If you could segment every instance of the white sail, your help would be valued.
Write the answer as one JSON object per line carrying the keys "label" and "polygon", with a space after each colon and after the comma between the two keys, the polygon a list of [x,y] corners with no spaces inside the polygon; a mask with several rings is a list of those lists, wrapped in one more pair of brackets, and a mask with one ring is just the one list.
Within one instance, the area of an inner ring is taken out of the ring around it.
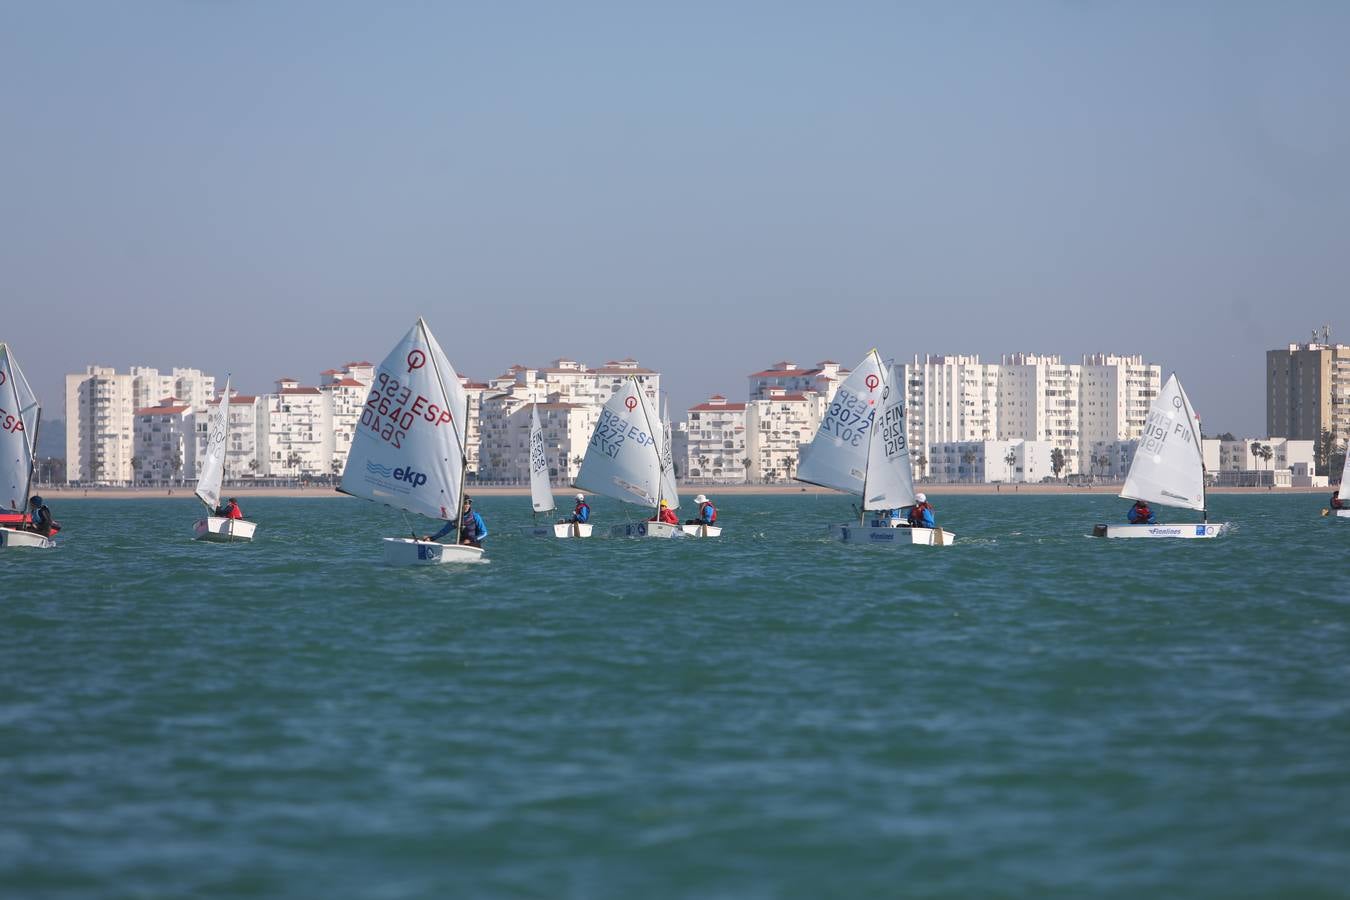
{"label": "white sail", "polygon": [[886,510],[910,506],[915,503],[911,458],[907,441],[903,380],[895,366],[882,369],[881,399],[870,430],[869,447],[863,493],[863,510]]}
{"label": "white sail", "polygon": [[203,457],[198,466],[198,480],[195,493],[213,514],[220,504],[220,494],[223,481],[228,431],[228,421],[230,386],[230,379],[228,374],[223,392],[218,395],[218,403],[213,407],[208,405],[206,414],[207,430],[207,442]]}
{"label": "white sail", "polygon": [[1343,500],[1350,497],[1350,441],[1347,441],[1345,452],[1345,462],[1342,472],[1340,482],[1340,489]]}
{"label": "white sail", "polygon": [[656,508],[660,498],[662,479],[659,421],[637,378],[628,376],[602,409],[576,480],[577,486],[587,491],[625,502]]}
{"label": "white sail", "polygon": [[463,473],[466,406],[464,391],[454,370],[425,322],[420,318],[379,366],[364,404],[342,476],[340,490],[348,494],[442,520],[454,519],[459,513],[461,479]]}
{"label": "white sail", "polygon": [[672,440],[673,436],[668,411],[668,406],[663,405],[662,418],[661,422],[663,443],[661,453],[662,479],[661,495],[660,499],[666,500],[671,509],[679,509],[679,499],[672,454]]}
{"label": "white sail", "polygon": [[35,457],[35,444],[41,407],[7,345],[0,342],[0,493],[0,503],[12,510],[26,511]]}
{"label": "white sail", "polygon": [[872,350],[838,388],[811,443],[802,448],[794,479],[859,495],[864,493],[872,421],[875,409],[881,401],[881,389],[883,382],[882,362],[876,350]]}
{"label": "white sail", "polygon": [[1205,510],[1204,476],[1198,422],[1178,379],[1173,373],[1150,407],[1144,431],[1120,496],[1124,498],[1195,510]]}
{"label": "white sail", "polygon": [[555,501],[552,493],[541,425],[536,404],[532,409],[529,452],[530,480],[532,503],[534,512],[552,511],[555,507]]}

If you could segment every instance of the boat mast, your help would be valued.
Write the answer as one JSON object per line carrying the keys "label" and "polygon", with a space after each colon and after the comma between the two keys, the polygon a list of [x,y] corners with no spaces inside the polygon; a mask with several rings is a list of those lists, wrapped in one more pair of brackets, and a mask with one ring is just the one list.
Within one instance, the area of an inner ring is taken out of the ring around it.
{"label": "boat mast", "polygon": [[1190,406],[1188,398],[1178,379],[1178,386],[1183,402],[1190,427],[1197,454],[1199,455],[1202,474],[1202,520],[1206,525],[1208,521],[1207,494],[1202,440],[1196,426],[1198,418]]}
{"label": "boat mast", "polygon": [[[458,493],[456,498],[459,508],[455,511],[457,527],[456,532],[456,546],[461,541],[463,529],[463,498],[465,481],[467,470],[467,454],[464,442],[456,429],[453,433],[461,455],[461,468]],[[436,354],[428,353],[438,384],[442,391],[443,407],[448,409],[449,393],[436,361]],[[431,350],[431,340],[424,319],[419,316],[418,321],[419,330],[425,343]],[[466,439],[469,413],[469,398],[466,391],[463,423]]]}
{"label": "boat mast", "polygon": [[[657,499],[656,514],[659,520],[660,512],[660,505],[662,498],[662,490],[664,486],[664,462],[662,457],[664,442],[664,426],[661,432],[661,439],[660,443],[653,442],[653,447],[658,459]],[[653,427],[647,412],[646,404],[642,400],[642,386],[636,376],[630,376],[639,395],[637,399],[643,410],[644,420],[647,424],[648,434],[655,438],[657,432]]]}
{"label": "boat mast", "polygon": [[[23,429],[24,433],[25,448],[28,459],[28,470],[20,513],[27,514],[36,456],[36,446],[41,408],[38,404],[34,424],[34,431],[31,443],[29,439],[27,429]],[[6,345],[0,345],[4,351],[4,356],[8,363],[9,377],[14,406],[21,426],[23,415],[22,402],[17,389],[17,379],[15,375],[16,365],[11,349]]]}

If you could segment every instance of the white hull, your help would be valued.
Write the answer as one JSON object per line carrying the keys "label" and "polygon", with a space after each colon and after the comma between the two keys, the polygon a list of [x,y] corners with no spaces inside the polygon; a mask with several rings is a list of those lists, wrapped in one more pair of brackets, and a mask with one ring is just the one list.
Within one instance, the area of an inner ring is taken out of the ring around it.
{"label": "white hull", "polygon": [[1345,509],[1333,510],[1330,511],[1331,516],[1338,518],[1343,518],[1350,519],[1350,507]]}
{"label": "white hull", "polygon": [[918,545],[933,546],[951,546],[954,542],[956,534],[940,527],[933,529],[904,526],[878,525],[861,525],[846,523],[832,527],[832,531],[837,539],[844,543],[861,544]]}
{"label": "white hull", "polygon": [[722,530],[721,526],[712,525],[690,524],[683,524],[680,529],[686,536],[715,538],[721,536]]}
{"label": "white hull", "polygon": [[553,537],[558,539],[579,538],[588,538],[592,536],[594,526],[590,523],[554,523],[547,525],[541,525],[527,526],[522,529],[525,535],[533,537]]}
{"label": "white hull", "polygon": [[55,547],[55,539],[32,532],[21,531],[14,529],[0,527],[0,547],[26,547],[48,549]]}
{"label": "white hull", "polygon": [[644,522],[629,523],[611,526],[610,537],[625,537],[666,539],[678,536],[684,536],[680,526],[659,522],[642,521]]}
{"label": "white hull", "polygon": [[1229,528],[1229,523],[1184,523],[1182,524],[1142,524],[1096,525],[1093,531],[1094,536],[1112,538],[1151,539],[1155,538],[1184,539],[1211,539],[1223,535]]}
{"label": "white hull", "polygon": [[193,540],[224,543],[249,541],[253,539],[257,524],[248,520],[211,516],[195,522]]}
{"label": "white hull", "polygon": [[441,544],[436,542],[416,540],[408,538],[384,538],[384,563],[394,566],[417,566],[483,562],[484,549],[467,545]]}

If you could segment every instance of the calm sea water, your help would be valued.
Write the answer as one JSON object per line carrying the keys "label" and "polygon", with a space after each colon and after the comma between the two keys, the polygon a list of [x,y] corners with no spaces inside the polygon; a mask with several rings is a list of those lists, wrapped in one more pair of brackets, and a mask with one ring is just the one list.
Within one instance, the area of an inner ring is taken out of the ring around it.
{"label": "calm sea water", "polygon": [[1128,503],[1106,496],[951,497],[935,492],[940,520],[960,536],[952,549],[843,547],[828,540],[823,525],[849,517],[847,499],[815,496],[724,497],[721,542],[540,541],[511,533],[529,520],[527,499],[485,497],[490,565],[401,571],[380,566],[379,536],[403,532],[398,514],[354,499],[248,500],[244,510],[262,525],[254,545],[214,546],[189,542],[196,501],[61,501],[53,509],[66,528],[59,550],[0,554],[0,894],[9,897],[818,897],[1347,896],[1350,883],[1350,524],[1318,518],[1319,496],[1214,496],[1214,517],[1237,523],[1236,533],[1214,542],[1109,542],[1085,537],[1093,521],[1122,520]]}

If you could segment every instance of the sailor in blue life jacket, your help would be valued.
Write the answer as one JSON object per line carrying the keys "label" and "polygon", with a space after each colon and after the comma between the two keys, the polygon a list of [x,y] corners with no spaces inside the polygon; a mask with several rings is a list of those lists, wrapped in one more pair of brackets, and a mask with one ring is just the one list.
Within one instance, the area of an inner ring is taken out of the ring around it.
{"label": "sailor in blue life jacket", "polygon": [[1128,522],[1131,524],[1156,524],[1156,520],[1155,516],[1147,504],[1143,500],[1138,500],[1128,512]]}
{"label": "sailor in blue life jacket", "polygon": [[55,522],[49,509],[45,504],[42,497],[34,495],[30,499],[30,522],[24,529],[48,537],[60,530],[60,526]]}
{"label": "sailor in blue life jacket", "polygon": [[910,527],[931,529],[936,527],[935,517],[933,507],[927,502],[925,493],[917,493],[915,497],[916,503],[910,508],[906,518]]}
{"label": "sailor in blue life jacket", "polygon": [[584,524],[589,522],[590,508],[586,501],[584,493],[578,493],[575,498],[576,504],[572,517],[562,520],[567,523],[579,523]]}
{"label": "sailor in blue life jacket", "polygon": [[[464,523],[463,529],[460,535],[459,543],[476,547],[481,547],[481,542],[488,534],[488,530],[482,517],[472,507],[472,497],[465,496],[463,503],[463,509],[461,517]],[[450,520],[435,534],[426,536],[423,540],[437,541],[455,531],[459,525],[458,520]]]}
{"label": "sailor in blue life jacket", "polygon": [[699,494],[694,498],[694,502],[699,506],[697,517],[686,521],[686,524],[699,525],[715,525],[717,518],[717,511],[715,507],[704,494]]}

